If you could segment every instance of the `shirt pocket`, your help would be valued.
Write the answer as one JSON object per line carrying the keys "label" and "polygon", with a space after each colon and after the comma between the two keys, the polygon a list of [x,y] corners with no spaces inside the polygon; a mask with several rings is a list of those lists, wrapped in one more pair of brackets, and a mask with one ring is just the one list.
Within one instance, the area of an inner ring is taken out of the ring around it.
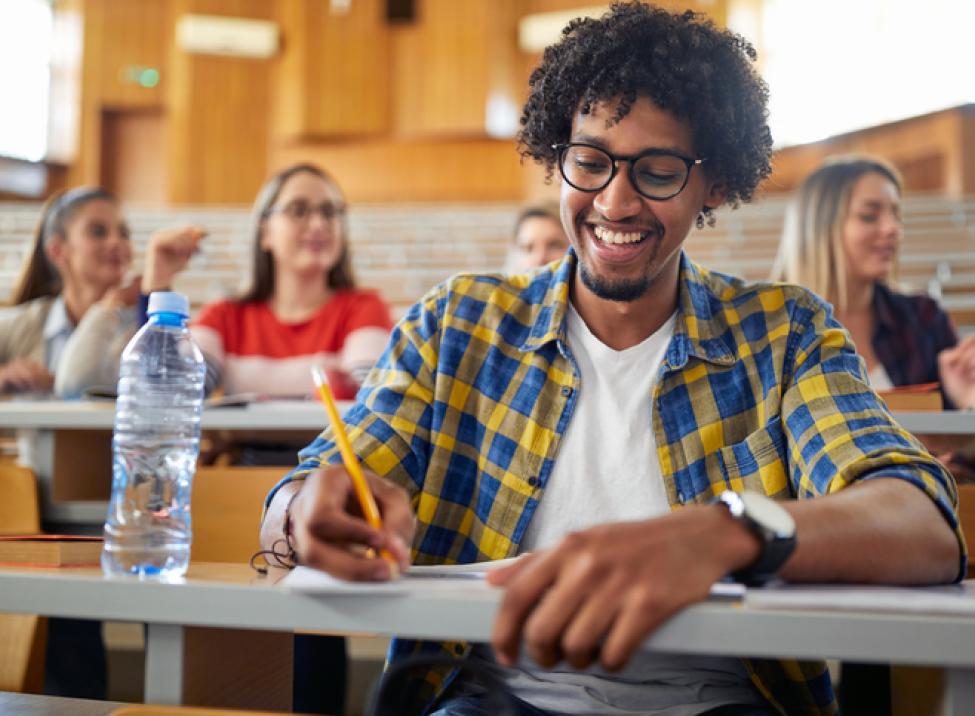
{"label": "shirt pocket", "polygon": [[717,455],[720,468],[729,488],[737,491],[751,490],[773,497],[785,496],[790,492],[786,469],[785,448],[785,439],[780,418],[775,417],[759,430],[749,435],[742,441],[719,449]]}

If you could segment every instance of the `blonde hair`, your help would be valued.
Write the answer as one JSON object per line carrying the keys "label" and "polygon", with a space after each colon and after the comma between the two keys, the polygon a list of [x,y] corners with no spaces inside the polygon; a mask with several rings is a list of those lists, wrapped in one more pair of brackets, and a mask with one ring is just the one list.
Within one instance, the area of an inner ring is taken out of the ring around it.
{"label": "blonde hair", "polygon": [[873,173],[878,174],[891,181],[900,195],[903,185],[900,173],[884,159],[860,155],[846,155],[829,159],[803,181],[787,209],[778,254],[773,265],[772,279],[802,285],[834,304],[839,311],[845,309],[847,300],[846,291],[847,264],[843,244],[843,226],[848,216],[853,188],[862,176]]}

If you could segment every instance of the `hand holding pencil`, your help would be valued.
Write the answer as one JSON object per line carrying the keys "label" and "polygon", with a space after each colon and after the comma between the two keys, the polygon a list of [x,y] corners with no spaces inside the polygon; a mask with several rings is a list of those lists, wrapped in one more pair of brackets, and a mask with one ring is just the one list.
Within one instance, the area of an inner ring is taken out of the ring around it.
{"label": "hand holding pencil", "polygon": [[409,548],[415,528],[415,520],[405,491],[389,481],[363,469],[353,452],[327,382],[320,371],[314,371],[321,398],[329,415],[335,441],[343,457],[343,464],[324,466],[307,477],[291,509],[292,533],[301,563],[318,568],[344,579],[370,581],[395,578],[409,566]]}

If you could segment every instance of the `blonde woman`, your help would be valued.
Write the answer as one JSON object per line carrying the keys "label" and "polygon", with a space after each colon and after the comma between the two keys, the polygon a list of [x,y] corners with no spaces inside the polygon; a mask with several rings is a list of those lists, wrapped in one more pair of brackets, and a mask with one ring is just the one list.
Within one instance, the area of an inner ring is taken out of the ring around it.
{"label": "blonde woman", "polygon": [[864,156],[845,156],[829,160],[802,182],[788,213],[772,278],[800,284],[815,291],[834,305],[836,319],[846,327],[866,365],[871,386],[876,390],[921,383],[940,382],[947,408],[975,407],[975,336],[960,341],[948,315],[929,296],[899,293],[894,282],[903,230],[901,215],[902,180],[896,169],[881,159]]}

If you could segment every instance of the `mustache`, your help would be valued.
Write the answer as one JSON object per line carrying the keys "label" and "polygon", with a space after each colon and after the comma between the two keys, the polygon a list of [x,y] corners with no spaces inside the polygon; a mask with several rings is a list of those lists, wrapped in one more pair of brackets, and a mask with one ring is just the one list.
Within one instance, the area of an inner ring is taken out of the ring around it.
{"label": "mustache", "polygon": [[663,234],[664,230],[664,226],[657,218],[652,216],[645,220],[628,219],[621,221],[611,221],[597,214],[579,218],[578,225],[580,226],[584,224],[593,224],[597,225],[605,223],[610,223],[619,228],[625,230],[626,227],[632,227],[636,230],[647,231],[657,234]]}

